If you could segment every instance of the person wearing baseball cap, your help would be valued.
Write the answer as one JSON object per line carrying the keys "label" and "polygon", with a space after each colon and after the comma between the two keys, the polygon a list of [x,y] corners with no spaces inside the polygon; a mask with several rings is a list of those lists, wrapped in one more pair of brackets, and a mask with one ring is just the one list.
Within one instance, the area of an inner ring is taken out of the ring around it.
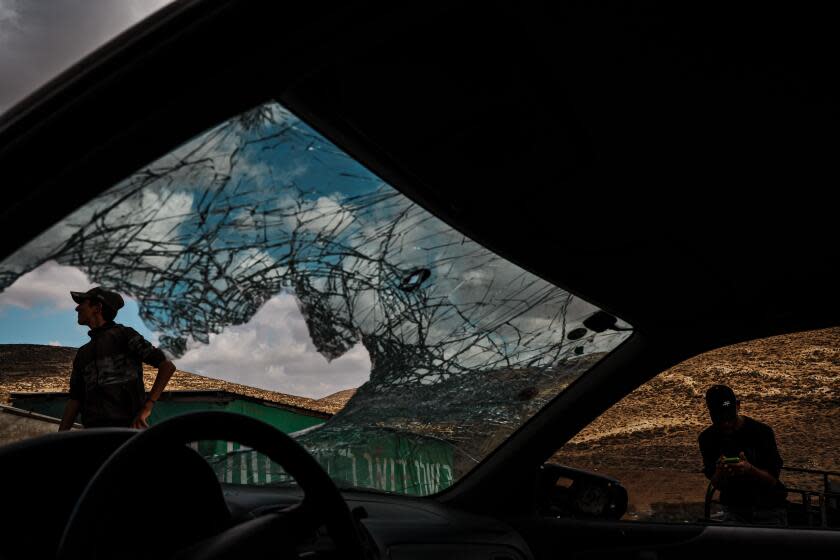
{"label": "person wearing baseball cap", "polygon": [[717,384],[707,390],[705,398],[712,424],[699,435],[699,444],[704,465],[704,474],[720,492],[720,501],[724,510],[724,522],[736,523],[786,525],[786,490],[778,478],[783,462],[778,451],[773,430],[767,425],[740,413],[740,401],[729,386]]}
{"label": "person wearing baseball cap", "polygon": [[[70,380],[70,394],[58,431],[63,431],[71,428],[80,411],[83,427],[122,427],[145,428],[154,405],[162,393],[176,368],[160,349],[155,347],[133,329],[114,322],[117,313],[125,304],[119,293],[100,287],[95,287],[85,292],[70,291],[71,298],[78,304],[76,308],[78,324],[89,326],[90,341],[79,349],[74,360]],[[151,390],[146,394],[143,379],[143,363],[156,367],[158,371]]]}

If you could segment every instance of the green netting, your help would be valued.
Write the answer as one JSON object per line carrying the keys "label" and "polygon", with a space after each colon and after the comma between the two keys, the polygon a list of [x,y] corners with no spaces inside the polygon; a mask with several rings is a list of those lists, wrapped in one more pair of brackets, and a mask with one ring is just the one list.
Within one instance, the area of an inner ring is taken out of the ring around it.
{"label": "green netting", "polygon": [[[344,429],[338,439],[335,433],[319,435],[317,430],[303,436],[301,441],[340,486],[371,489],[414,495],[426,495],[440,491],[452,484],[454,477],[453,446],[441,440],[382,429]],[[256,485],[283,485],[293,481],[278,465],[264,456],[235,442],[219,441],[199,441],[191,445],[209,462],[221,483]],[[211,410],[221,410],[244,414],[268,423],[285,433],[292,433],[323,424],[325,419],[252,401],[236,399],[202,400],[194,397],[190,402],[162,400],[157,403],[149,420],[152,425],[179,414]],[[15,398],[14,406],[52,417],[61,417],[67,397],[52,395],[31,395]]]}

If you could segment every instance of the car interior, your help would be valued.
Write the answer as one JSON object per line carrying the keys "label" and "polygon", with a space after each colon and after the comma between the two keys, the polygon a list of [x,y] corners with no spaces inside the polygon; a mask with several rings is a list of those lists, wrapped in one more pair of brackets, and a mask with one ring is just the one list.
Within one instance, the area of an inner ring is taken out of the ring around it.
{"label": "car interior", "polygon": [[[88,201],[196,135],[264,103],[276,101],[367,169],[443,222],[530,273],[599,307],[584,327],[595,333],[633,327],[626,340],[581,375],[451,486],[428,497],[339,489],[296,440],[249,418],[210,412],[176,418],[141,432],[114,428],[53,434],[0,448],[4,535],[1,558],[140,558],[325,557],[413,559],[695,558],[828,553],[840,549],[840,532],[825,529],[622,522],[629,496],[617,479],[547,462],[554,452],[623,397],[664,370],[702,352],[742,341],[840,325],[836,275],[837,238],[831,182],[838,145],[838,79],[831,66],[840,45],[830,15],[798,8],[724,4],[672,5],[653,2],[345,2],[334,6],[227,0],[176,1],[105,45],[0,117],[0,175],[4,189],[0,258],[5,258]],[[233,486],[220,483],[207,463],[183,444],[199,439],[238,441],[269,457],[297,480],[296,487]],[[555,485],[559,477],[574,481],[568,488]]]}

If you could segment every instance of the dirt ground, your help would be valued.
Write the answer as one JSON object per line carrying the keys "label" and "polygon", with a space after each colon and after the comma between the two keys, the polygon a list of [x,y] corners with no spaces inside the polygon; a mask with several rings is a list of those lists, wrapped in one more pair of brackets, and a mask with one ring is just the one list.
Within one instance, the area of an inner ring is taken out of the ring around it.
{"label": "dirt ground", "polygon": [[[768,424],[774,429],[785,466],[840,471],[840,327],[769,338],[715,350],[688,360],[666,371],[636,390],[585,429],[554,456],[553,461],[610,475],[620,480],[629,492],[628,519],[653,519],[667,521],[690,521],[702,514],[707,481],[701,472],[702,463],[697,442],[698,435],[709,423],[704,398],[706,388],[716,382],[730,385],[742,401],[741,413]],[[782,480],[789,488],[820,489],[823,484],[822,477],[782,471]],[[840,477],[832,477],[835,483],[840,485]]]}

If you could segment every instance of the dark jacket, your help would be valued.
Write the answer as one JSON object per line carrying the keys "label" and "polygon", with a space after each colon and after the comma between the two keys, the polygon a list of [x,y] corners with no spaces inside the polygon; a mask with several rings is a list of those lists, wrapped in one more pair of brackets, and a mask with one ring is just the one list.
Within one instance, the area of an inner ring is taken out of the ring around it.
{"label": "dark jacket", "polygon": [[[724,434],[714,426],[709,427],[700,434],[699,443],[704,464],[704,474],[711,479],[714,474],[719,456],[738,456],[742,451],[747,460],[756,467],[766,471],[778,480],[783,462],[778,450],[773,430],[768,425],[743,415],[744,421],[742,427],[730,434]],[[776,507],[784,504],[787,492],[781,483],[772,486],[748,476],[741,476],[721,481],[720,500],[722,504],[737,507]]]}
{"label": "dark jacket", "polygon": [[132,328],[110,322],[88,332],[92,340],[79,349],[74,360],[70,381],[70,398],[81,401],[81,422],[86,427],[129,426],[140,410],[145,399],[142,362],[158,368],[167,357]]}

